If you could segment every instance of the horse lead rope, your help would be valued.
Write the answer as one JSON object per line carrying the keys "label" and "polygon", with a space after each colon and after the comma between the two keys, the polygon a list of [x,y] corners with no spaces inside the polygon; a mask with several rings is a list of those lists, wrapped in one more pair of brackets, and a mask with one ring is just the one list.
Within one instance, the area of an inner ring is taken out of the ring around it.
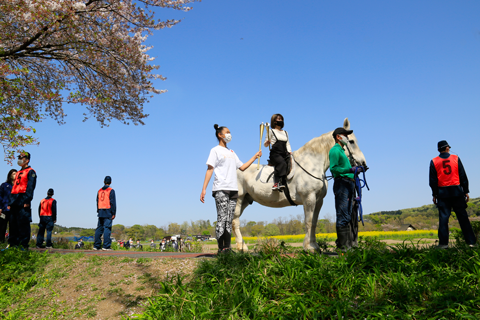
{"label": "horse lead rope", "polygon": [[[293,158],[295,163],[303,170],[309,175],[314,178],[318,180],[323,180],[326,178],[320,178],[316,177],[310,173],[304,168],[299,164],[295,158]],[[327,181],[331,179],[332,178],[334,177],[327,177]]]}
{"label": "horse lead rope", "polygon": [[[357,219],[362,222],[362,225],[364,225],[363,216],[363,208],[361,203],[362,197],[362,193],[361,189],[367,186],[367,190],[370,190],[366,180],[365,173],[365,168],[362,166],[357,166],[355,170],[354,175],[355,188],[357,191],[358,196],[354,200],[357,202],[358,206],[358,212]],[[320,180],[325,180],[325,178],[320,178],[316,177],[310,173],[298,163],[296,159],[294,158],[295,163],[303,170],[309,175],[315,179]],[[333,177],[334,176],[325,177],[327,181],[332,179]],[[359,173],[363,173],[363,179],[360,179],[359,174]],[[362,168],[362,172],[358,172],[359,168]]]}
{"label": "horse lead rope", "polygon": [[[357,219],[362,222],[363,227],[364,226],[363,215],[363,210],[361,202],[362,197],[362,193],[361,189],[365,187],[369,190],[365,175],[365,169],[363,166],[359,166],[355,168],[354,176],[355,184],[355,188],[357,191],[358,197],[355,198],[356,203],[357,201],[358,206],[358,210]],[[359,178],[358,174],[363,172],[363,179]],[[361,172],[358,172],[359,168],[362,168]],[[363,186],[362,184],[363,181]]]}

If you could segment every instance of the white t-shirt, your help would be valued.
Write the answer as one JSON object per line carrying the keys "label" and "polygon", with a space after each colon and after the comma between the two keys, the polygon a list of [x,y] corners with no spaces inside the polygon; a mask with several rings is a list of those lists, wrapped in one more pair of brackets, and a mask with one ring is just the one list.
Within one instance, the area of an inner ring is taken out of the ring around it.
{"label": "white t-shirt", "polygon": [[[286,148],[288,152],[292,152],[290,144],[286,131],[283,130],[271,129],[270,130],[270,139],[272,147],[277,141],[277,139],[278,137],[278,141],[287,141]],[[265,146],[266,148],[266,142],[268,139],[268,134],[265,139],[264,147]],[[275,134],[275,136],[272,131],[273,131],[274,130]]]}
{"label": "white t-shirt", "polygon": [[239,159],[233,150],[232,150],[219,145],[211,149],[208,159],[206,163],[214,168],[215,177],[213,185],[212,191],[228,190],[233,191],[238,191],[237,179],[237,175],[236,170],[242,166],[243,164]]}

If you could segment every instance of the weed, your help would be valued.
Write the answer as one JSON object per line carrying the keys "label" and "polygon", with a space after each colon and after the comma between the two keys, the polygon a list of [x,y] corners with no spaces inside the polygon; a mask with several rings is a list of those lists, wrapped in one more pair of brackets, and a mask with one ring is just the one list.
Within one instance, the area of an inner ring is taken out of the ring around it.
{"label": "weed", "polygon": [[108,293],[112,294],[116,294],[120,295],[122,290],[121,288],[112,288],[108,290]]}
{"label": "weed", "polygon": [[152,259],[148,258],[138,258],[136,262],[138,263],[136,264],[147,264],[152,262]]}
{"label": "weed", "polygon": [[92,309],[88,310],[86,313],[86,315],[88,318],[92,318],[96,316],[97,315],[97,311],[95,310],[90,310]]}

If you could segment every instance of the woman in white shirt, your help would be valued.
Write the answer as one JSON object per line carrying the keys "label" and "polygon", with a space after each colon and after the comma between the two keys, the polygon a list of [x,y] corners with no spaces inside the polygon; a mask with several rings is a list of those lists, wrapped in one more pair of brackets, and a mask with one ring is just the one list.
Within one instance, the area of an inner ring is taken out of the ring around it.
{"label": "woman in white shirt", "polygon": [[232,222],[238,196],[237,174],[236,169],[244,171],[254,162],[256,158],[262,155],[261,151],[257,152],[248,162],[242,163],[233,150],[229,149],[227,145],[232,139],[230,130],[226,127],[220,127],[215,123],[215,135],[219,142],[219,145],[211,149],[206,165],[208,166],[200,199],[203,204],[205,199],[206,189],[214,171],[215,177],[213,184],[212,192],[215,200],[217,211],[216,237],[218,244],[218,252],[227,252],[231,251],[230,247],[232,228]]}
{"label": "woman in white shirt", "polygon": [[270,140],[268,140],[268,134],[264,144],[265,147],[271,144],[270,157],[269,161],[274,167],[274,184],[272,188],[274,190],[283,190],[286,183],[287,169],[287,158],[292,152],[288,137],[288,133],[283,129],[284,125],[284,117],[280,114],[274,114],[271,119],[271,127],[274,129],[270,129]]}

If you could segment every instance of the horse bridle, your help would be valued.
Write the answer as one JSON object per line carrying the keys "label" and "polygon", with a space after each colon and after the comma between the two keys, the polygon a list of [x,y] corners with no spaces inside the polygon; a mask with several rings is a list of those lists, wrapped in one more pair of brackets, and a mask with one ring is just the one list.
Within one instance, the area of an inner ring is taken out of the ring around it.
{"label": "horse bridle", "polygon": [[[295,163],[304,171],[309,175],[315,179],[320,180],[326,180],[328,181],[332,179],[333,177],[333,175],[327,177],[324,172],[323,176],[325,176],[323,178],[319,178],[315,176],[309,172],[299,164],[295,158],[293,158]],[[353,154],[347,144],[346,147],[349,154],[349,158],[352,164],[353,161],[354,166],[361,166],[361,164],[359,164],[353,156]],[[362,166],[366,172],[368,170],[368,166],[364,165],[366,166]]]}

